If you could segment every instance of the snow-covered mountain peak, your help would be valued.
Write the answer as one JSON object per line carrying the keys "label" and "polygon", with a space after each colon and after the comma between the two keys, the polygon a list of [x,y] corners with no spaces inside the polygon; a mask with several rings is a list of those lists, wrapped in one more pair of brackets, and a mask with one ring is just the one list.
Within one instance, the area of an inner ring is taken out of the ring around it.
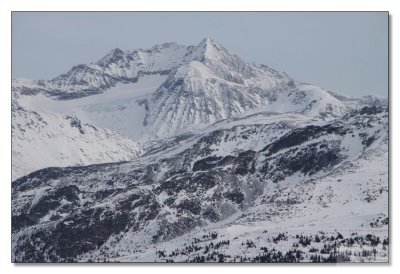
{"label": "snow-covered mountain peak", "polygon": [[96,64],[102,67],[103,67],[111,63],[112,62],[116,62],[119,60],[123,59],[126,54],[125,52],[118,48],[114,48],[106,55],[102,58],[96,62]]}
{"label": "snow-covered mountain peak", "polygon": [[74,66],[69,70],[69,71],[56,77],[51,80],[54,82],[55,82],[61,79],[64,79],[68,77],[70,79],[73,77],[77,77],[78,75],[82,75],[83,78],[84,74],[88,74],[95,73],[96,69],[93,66],[85,64],[79,64]]}
{"label": "snow-covered mountain peak", "polygon": [[216,41],[209,37],[205,37],[199,44],[200,45],[218,45]]}
{"label": "snow-covered mountain peak", "polygon": [[186,47],[186,46],[181,45],[175,42],[167,42],[165,43],[157,44],[153,46],[150,50],[151,51],[158,51],[169,48],[170,49],[175,49],[179,48]]}
{"label": "snow-covered mountain peak", "polygon": [[211,38],[204,38],[199,44],[197,47],[198,50],[202,50],[203,51],[205,55],[209,55],[217,53],[222,51],[226,52],[226,49]]}
{"label": "snow-covered mountain peak", "polygon": [[[265,65],[249,63],[238,57],[210,38],[205,38],[196,46],[186,46],[171,42],[156,45],[148,49],[139,49],[132,51],[125,51],[115,48],[95,63],[75,66],[69,71],[49,81],[13,81],[13,87],[18,93],[26,95],[35,95],[40,93],[59,100],[69,99],[73,100],[102,93],[107,93],[125,87],[149,76],[162,76],[164,82],[158,82],[151,86],[151,92],[130,102],[129,108],[145,109],[139,123],[143,125],[144,139],[152,135],[155,139],[169,137],[205,126],[221,120],[233,117],[244,112],[262,110],[282,113],[293,112],[328,120],[340,117],[351,107],[359,105],[380,105],[383,101],[374,97],[358,98],[350,98],[336,94],[312,85],[296,81],[286,74],[275,70]],[[133,119],[122,115],[117,119],[123,121]],[[117,102],[122,110],[126,109],[125,102]]]}
{"label": "snow-covered mountain peak", "polygon": [[178,68],[173,78],[177,79],[181,79],[190,81],[196,79],[200,79],[205,80],[210,77],[215,78],[215,74],[204,64],[198,61],[191,61],[189,63]]}
{"label": "snow-covered mountain peak", "polygon": [[238,68],[245,63],[238,57],[230,53],[222,46],[213,40],[209,38],[205,38],[200,42],[198,46],[194,47],[189,53],[189,61],[193,60],[201,62],[211,67],[217,68],[220,70],[227,70],[225,69],[237,71]]}

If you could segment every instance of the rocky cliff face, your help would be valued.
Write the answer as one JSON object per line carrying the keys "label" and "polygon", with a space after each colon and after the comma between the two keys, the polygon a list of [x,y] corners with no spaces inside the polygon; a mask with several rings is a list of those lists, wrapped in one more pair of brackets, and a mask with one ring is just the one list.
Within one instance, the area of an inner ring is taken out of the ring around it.
{"label": "rocky cliff face", "polygon": [[[13,182],[13,236],[15,261],[63,261],[74,260],[103,248],[118,249],[128,237],[143,237],[142,241],[131,245],[155,244],[170,240],[201,227],[220,222],[245,213],[257,206],[257,199],[263,196],[273,196],[275,200],[285,200],[282,190],[289,189],[306,180],[317,180],[344,163],[354,161],[362,154],[387,142],[387,113],[385,109],[365,107],[329,124],[314,125],[310,120],[301,125],[292,117],[280,117],[280,122],[268,123],[268,116],[264,117],[265,124],[252,123],[252,117],[244,118],[245,125],[206,131],[199,135],[189,136],[171,142],[161,149],[154,149],[136,160],[126,163],[110,164],[81,167],[43,169]],[[306,203],[301,195],[294,203]],[[272,202],[270,210],[274,211],[277,206]],[[335,207],[334,203],[328,203],[328,207]],[[258,144],[253,143],[254,138],[258,140]]]}
{"label": "rocky cliff face", "polygon": [[12,257],[15,262],[119,261],[190,261],[194,262],[233,261],[273,262],[362,260],[383,261],[387,258],[388,196],[388,99],[373,96],[350,98],[294,79],[267,66],[247,63],[211,39],[204,39],[198,46],[183,46],[172,43],[157,45],[148,50],[123,51],[115,49],[95,63],[75,66],[67,73],[48,81],[35,81],[14,79],[12,111],[13,167],[16,180],[12,184]]}
{"label": "rocky cliff face", "polygon": [[143,122],[146,127],[146,131],[152,139],[166,138],[188,131],[197,129],[223,119],[229,118],[246,111],[264,107],[270,111],[287,112],[298,112],[313,116],[323,117],[327,119],[338,117],[348,110],[346,103],[333,96],[329,92],[314,86],[297,82],[285,74],[276,71],[264,65],[250,64],[231,54],[224,48],[213,40],[206,38],[197,46],[181,46],[174,43],[168,43],[155,46],[148,50],[137,50],[130,52],[125,52],[119,49],[115,49],[95,63],[75,66],[68,72],[48,81],[25,81],[14,79],[13,90],[18,94],[27,95],[44,94],[58,100],[72,100],[87,96],[91,96],[102,93],[119,84],[136,82],[147,75],[164,75],[168,76],[164,83],[152,94],[140,101],[146,108],[147,112]]}

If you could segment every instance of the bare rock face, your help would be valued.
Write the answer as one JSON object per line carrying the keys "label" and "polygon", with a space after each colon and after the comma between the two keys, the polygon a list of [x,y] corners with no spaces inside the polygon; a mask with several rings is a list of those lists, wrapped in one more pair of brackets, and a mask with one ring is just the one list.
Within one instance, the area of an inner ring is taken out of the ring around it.
{"label": "bare rock face", "polygon": [[[172,43],[157,45],[147,50],[122,51],[116,48],[95,63],[75,66],[68,72],[48,81],[13,80],[12,126],[14,167],[30,167],[14,171],[17,179],[12,184],[12,261],[17,262],[60,262],[112,260],[147,261],[170,260],[200,262],[223,261],[287,262],[322,260],[329,262],[337,260],[339,255],[333,252],[333,244],[366,243],[371,247],[379,241],[374,235],[363,238],[344,238],[338,235],[311,249],[309,236],[292,235],[293,245],[303,245],[313,256],[305,256],[300,249],[280,253],[260,244],[290,241],[290,235],[280,231],[267,239],[266,225],[278,224],[284,230],[312,225],[313,217],[330,220],[338,212],[350,212],[336,223],[342,225],[342,219],[349,220],[346,229],[353,230],[370,219],[373,226],[387,226],[387,181],[383,180],[386,170],[376,166],[378,162],[387,163],[388,127],[387,99],[375,97],[349,98],[296,80],[267,66],[247,63],[207,37],[196,46],[183,46]],[[97,105],[86,105],[67,115],[53,111],[30,109],[36,99],[44,105],[56,102],[82,102],[85,98],[102,101]],[[140,142],[124,135],[112,123],[123,121],[127,128],[138,116],[143,127]],[[161,79],[152,89],[118,90],[113,88],[138,82],[150,75]],[[88,113],[98,115],[97,124],[87,122]],[[123,112],[140,105],[143,115],[136,111]],[[308,221],[301,223],[289,223],[301,217]],[[239,252],[249,254],[253,257],[239,257]],[[341,254],[339,259],[347,260],[348,254]],[[116,100],[111,91],[119,92]],[[364,213],[362,205],[370,211]],[[129,92],[141,94],[135,97]],[[231,244],[236,248],[225,248]]]}
{"label": "bare rock face", "polygon": [[121,83],[135,83],[142,77],[148,75],[168,75],[167,79],[153,94],[142,100],[147,112],[143,122],[151,139],[166,138],[205,126],[250,110],[264,107],[270,111],[287,112],[297,112],[329,119],[342,115],[347,109],[346,104],[339,100],[328,92],[315,86],[297,82],[284,73],[276,71],[264,65],[249,64],[242,60],[238,56],[230,54],[226,49],[211,39],[206,38],[197,46],[183,46],[172,43],[157,45],[148,50],[138,50],[125,52],[119,49],[115,49],[95,63],[75,66],[68,72],[48,81],[25,81],[14,79],[13,90],[19,94],[30,95],[41,93],[58,100],[72,100],[101,93]]}
{"label": "bare rock face", "polygon": [[[168,155],[155,151],[130,162],[79,167],[42,169],[13,182],[13,236],[15,261],[72,261],[87,253],[108,245],[111,238],[118,235],[148,234],[147,243],[157,243],[175,238],[205,225],[222,221],[246,211],[256,205],[257,198],[264,195],[265,186],[278,186],[297,173],[297,183],[306,178],[317,178],[331,171],[342,163],[352,161],[354,155],[346,150],[346,139],[355,138],[359,144],[359,154],[384,141],[387,136],[386,110],[372,107],[362,109],[332,123],[320,126],[310,125],[302,127],[280,122],[265,125],[251,124],[251,116],[243,126],[223,129],[203,133],[182,143],[169,145]],[[227,142],[241,143],[254,137],[251,132],[261,134],[265,146],[255,150],[219,151]],[[368,131],[372,125],[379,133]],[[281,130],[276,136],[272,128]],[[374,142],[366,143],[373,136]],[[186,146],[182,152],[180,146]]]}

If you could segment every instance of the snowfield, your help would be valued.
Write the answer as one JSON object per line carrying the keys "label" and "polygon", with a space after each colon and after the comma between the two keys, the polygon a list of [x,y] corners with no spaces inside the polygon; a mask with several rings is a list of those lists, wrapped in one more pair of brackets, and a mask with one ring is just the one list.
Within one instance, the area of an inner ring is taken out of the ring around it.
{"label": "snowfield", "polygon": [[13,104],[12,147],[12,178],[16,179],[22,176],[42,168],[54,166],[64,166],[85,165],[93,163],[101,163],[130,160],[141,154],[141,146],[136,142],[119,133],[109,129],[97,127],[83,122],[75,116],[61,115],[55,113],[43,111],[34,111],[26,109],[16,104]]}
{"label": "snowfield", "polygon": [[116,48],[95,63],[75,66],[68,72],[48,81],[13,79],[12,96],[12,261],[17,262],[226,262],[283,263],[311,262],[322,263],[355,262],[389,262],[388,161],[388,99],[375,96],[351,98],[294,79],[267,66],[247,63],[207,37],[196,46],[184,46],[173,43],[165,43],[146,50],[123,51]]}

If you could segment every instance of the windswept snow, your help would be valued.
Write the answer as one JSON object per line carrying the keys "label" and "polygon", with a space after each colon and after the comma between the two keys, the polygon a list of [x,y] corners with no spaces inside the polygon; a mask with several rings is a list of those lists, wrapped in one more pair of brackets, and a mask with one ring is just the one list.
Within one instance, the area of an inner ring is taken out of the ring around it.
{"label": "windswept snow", "polygon": [[41,112],[29,110],[15,104],[13,105],[12,146],[12,176],[13,180],[39,169],[54,166],[59,166],[86,165],[96,163],[101,163],[125,161],[133,159],[141,154],[141,148],[139,144],[132,140],[112,130],[99,127],[83,122],[76,117],[67,115],[63,116],[55,113],[42,111]]}
{"label": "windswept snow", "polygon": [[141,101],[148,95],[153,93],[160,85],[165,80],[166,76],[154,75],[148,75],[140,78],[137,83],[125,84],[119,84],[103,93],[87,97],[64,101],[56,100],[41,94],[34,96],[22,96],[18,101],[23,105],[31,109],[38,111],[49,111],[66,115],[75,115],[84,121],[100,127],[109,128],[120,132],[125,135],[130,137],[135,140],[139,139],[140,135],[144,128],[143,123],[146,113],[145,106]]}
{"label": "windswept snow", "polygon": [[388,261],[388,99],[375,96],[351,98],[294,79],[267,66],[247,63],[207,37],[196,46],[184,46],[173,43],[160,44],[151,48],[128,51],[114,49],[95,63],[75,66],[68,72],[48,81],[13,79],[12,94],[12,170],[13,174],[12,193],[13,240],[12,260],[16,262],[67,262],[71,261],[168,262],[383,262]]}
{"label": "windswept snow", "polygon": [[[150,75],[141,78],[137,83],[125,84],[120,84],[100,94],[67,101],[55,100],[42,94],[32,95],[20,95],[14,94],[13,123],[13,180],[38,169],[53,166],[62,166],[79,165],[130,160],[138,156],[141,152],[140,145],[136,142],[143,130],[143,121],[146,113],[145,106],[139,101],[156,90],[166,76]],[[78,128],[71,125],[73,118],[77,120],[82,127],[84,133],[80,132]]]}

